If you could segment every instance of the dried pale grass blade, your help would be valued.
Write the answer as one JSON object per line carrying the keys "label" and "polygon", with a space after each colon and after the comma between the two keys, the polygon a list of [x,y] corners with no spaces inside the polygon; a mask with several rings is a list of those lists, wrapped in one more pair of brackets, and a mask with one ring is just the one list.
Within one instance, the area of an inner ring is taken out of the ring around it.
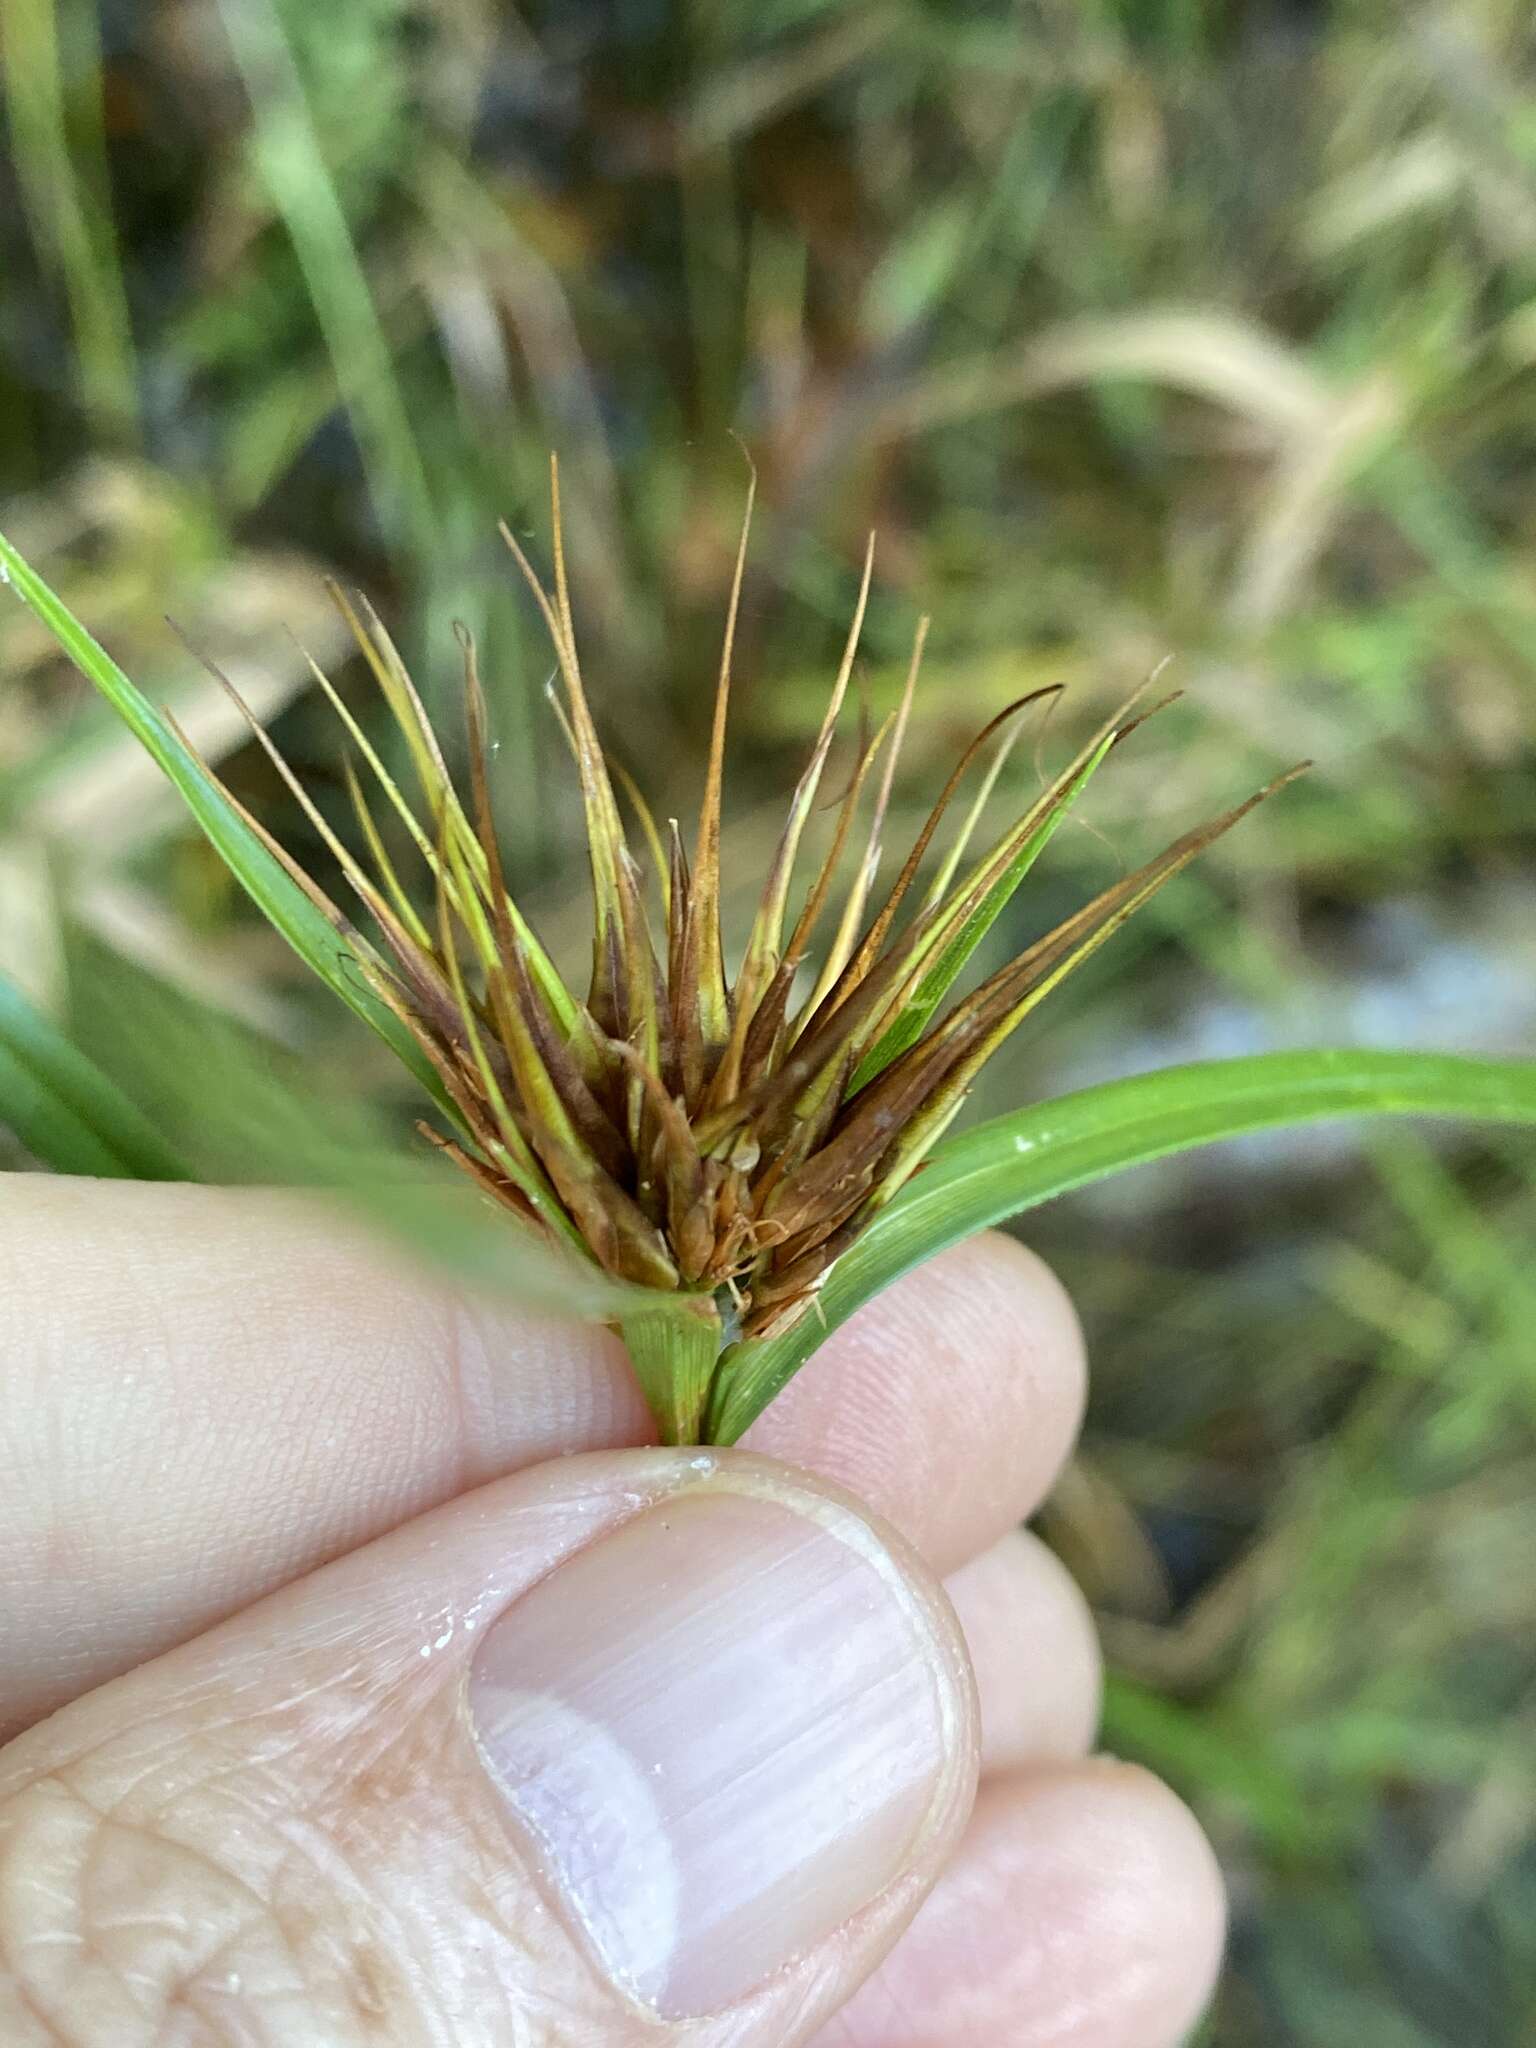
{"label": "dried pale grass blade", "polygon": [[350,755],[343,759],[343,773],[350,801],[374,868],[401,923],[416,943],[424,949],[430,948],[431,942],[427,929],[400,881],[367,802]]}
{"label": "dried pale grass blade", "polygon": [[687,938],[691,881],[679,820],[668,820],[668,848],[667,987],[671,1014],[675,1072],[668,1080],[680,1090],[691,1113],[704,1080],[702,1035],[699,1030],[697,1005],[687,991]]}
{"label": "dried pale grass blade", "polygon": [[[415,813],[365,732],[319,663],[300,645],[300,652],[316,685],[320,688],[336,716],[429,866],[436,859],[431,842]],[[354,633],[361,630],[354,620]]]}
{"label": "dried pale grass blade", "polygon": [[919,907],[920,916],[933,909],[946,897],[1020,735],[1023,729],[1022,721],[1015,721],[1001,736],[973,800],[960,827]]}
{"label": "dried pale grass blade", "polygon": [[634,777],[619,761],[610,757],[610,771],[617,779],[637,819],[651,859],[660,894],[664,920],[670,918],[671,878],[669,858],[652,810]]}
{"label": "dried pale grass blade", "polygon": [[856,659],[872,580],[875,540],[872,534],[867,544],[856,605],[824,717],[808,761],[793,793],[787,819],[769,872],[762,901],[750,935],[742,979],[748,986],[741,999],[749,1004],[764,983],[780,950],[789,890],[801,837],[812,811]]}
{"label": "dried pale grass blade", "polygon": [[[486,1131],[482,1117],[471,1114],[466,1126],[479,1145],[498,1154],[498,1163],[547,1226],[582,1250],[580,1237],[559,1205],[507,1099],[476,1017],[475,1005],[464,980],[453,931],[453,914],[446,887],[437,889],[439,949],[454,994],[463,1033],[493,1121],[494,1131]],[[444,850],[450,864],[455,858],[451,845]]]}
{"label": "dried pale grass blade", "polygon": [[1285,771],[1239,805],[1187,833],[1141,869],[1105,891],[1078,914],[977,991],[957,1038],[973,1041],[942,1086],[918,1116],[905,1125],[889,1157],[892,1195],[943,1132],[980,1070],[1039,1003],[1112,936],[1170,880],[1260,804],[1306,772],[1307,762]]}
{"label": "dried pale grass blade", "polygon": [[402,735],[434,819],[442,807],[453,800],[450,777],[432,725],[403,660],[378,615],[365,598],[355,602],[334,579],[327,584],[328,593],[358,646]]}
{"label": "dried pale grass blade", "polygon": [[[476,894],[487,894],[486,874],[469,834],[436,737],[413,685],[401,688],[397,677],[405,672],[397,653],[390,662],[371,644],[370,635],[339,589],[332,585],[335,598],[369,659],[427,792],[434,819],[447,818],[468,858],[464,887],[450,877],[449,886],[456,910],[468,923]],[[324,671],[306,655],[313,676],[417,848],[435,883],[442,879],[442,864],[436,847],[369,739]],[[383,847],[381,836],[348,764],[347,771],[353,806],[377,867],[404,922],[410,923],[408,898]],[[546,974],[558,984],[552,965],[544,960]],[[514,904],[513,917],[526,930]]]}
{"label": "dried pale grass blade", "polygon": [[[230,678],[204,655],[202,662],[246,720],[250,732],[337,863],[349,885],[372,916],[396,953],[412,951],[412,936],[401,923],[385,896],[374,886],[363,867],[330,826],[279,749],[252,712]],[[319,900],[318,892],[311,887],[312,900]]]}
{"label": "dried pale grass blade", "polygon": [[[591,824],[595,824],[604,859],[616,873],[618,849],[626,845],[622,824],[580,670],[575,639],[566,568],[558,459],[550,454],[550,490],[553,552],[556,584],[555,608],[543,599],[546,620],[552,624],[557,657],[567,689],[571,722],[576,738],[578,765]],[[504,526],[503,533],[537,596],[543,593],[523,553]]]}
{"label": "dried pale grass blade", "polygon": [[1154,307],[1109,321],[1092,318],[1060,324],[1035,337],[1011,363],[988,360],[942,371],[895,395],[880,422],[881,432],[907,434],[936,423],[1027,401],[1047,393],[1112,377],[1134,377],[1188,391],[1239,414],[1282,446],[1313,433],[1329,402],[1329,389],[1307,366],[1300,355],[1259,324],[1217,313]]}
{"label": "dried pale grass blade", "polygon": [[788,1001],[813,933],[828,900],[867,778],[896,721],[894,713],[866,746],[841,800],[834,836],[813,883],[780,962],[754,1016],[743,1047],[741,1074],[743,1084],[749,1086],[768,1067],[773,1047],[784,1025]]}
{"label": "dried pale grass blade", "polygon": [[[397,962],[391,970],[342,911],[259,820],[218,784],[211,768],[198,757],[183,733],[176,736],[220,790],[232,811],[260,841],[318,912],[329,921],[363,985],[407,1035],[409,1054],[393,1039],[391,1045],[450,1115],[459,1107],[454,1074],[424,1018],[434,1017],[443,1022],[452,1014],[451,997],[436,977],[430,954],[411,945],[402,932],[399,942],[391,941]],[[399,989],[401,978],[410,986],[412,1001],[407,1001]]]}
{"label": "dried pale grass blade", "polygon": [[919,618],[892,738],[876,799],[863,857],[846,900],[835,937],[810,999],[792,1027],[796,1036],[805,1018],[814,1015],[848,964],[881,860],[883,831],[930,625],[928,615]]}
{"label": "dried pale grass blade", "polygon": [[843,1059],[850,1045],[865,1048],[903,990],[921,970],[913,962],[919,948],[943,936],[939,911],[914,921],[891,949],[882,951],[889,929],[955,792],[984,747],[1004,725],[1031,704],[1060,693],[1060,685],[1028,693],[999,712],[969,744],[946,783],[885,902],[841,978],[813,1012],[802,1021],[794,1045],[775,1074],[765,1076],[702,1119],[701,1144],[716,1149],[733,1131],[752,1120],[779,1139],[787,1119],[799,1113],[807,1093],[819,1101],[830,1073],[840,1072],[846,1081],[853,1063]]}
{"label": "dried pale grass blade", "polygon": [[861,1038],[862,1057],[849,1086],[857,1092],[919,1036],[978,945],[1024,879],[1113,746],[1151,714],[1129,715],[1150,687],[1150,678],[1100,728],[1019,820],[1006,830],[945,901],[919,917],[887,959],[901,964],[900,975],[888,979],[885,997],[865,1021]]}
{"label": "dried pale grass blade", "polygon": [[613,1036],[638,1037],[649,1059],[660,1060],[663,1036],[655,961],[634,868],[613,789],[581,679],[571,620],[560,511],[558,462],[552,457],[550,476],[557,594],[552,602],[515,537],[503,521],[500,531],[545,617],[565,685],[585,809],[595,908],[592,992],[588,1003],[601,1028]]}
{"label": "dried pale grass blade", "polygon": [[896,716],[893,712],[864,747],[840,803],[834,835],[784,951],[782,967],[794,971],[802,963],[827,902],[850,835],[862,791],[875,762],[895,728]]}
{"label": "dried pale grass blade", "polygon": [[706,1044],[723,1045],[730,1031],[731,1019],[725,976],[720,921],[720,837],[725,744],[729,709],[732,662],[756,490],[756,472],[749,459],[748,489],[734,565],[715,695],[705,791],[701,805],[692,866],[692,887],[685,944],[685,982],[692,982],[700,1012],[700,1028]]}
{"label": "dried pale grass blade", "polygon": [[565,1033],[580,1035],[581,1008],[509,890],[501,862],[486,778],[491,755],[485,697],[474,638],[461,624],[454,631],[461,649],[472,782],[483,795],[483,810],[472,825],[454,795],[453,833],[469,870],[474,877],[498,934],[508,925],[526,956],[538,989]]}
{"label": "dried pale grass blade", "polygon": [[[435,822],[444,820],[466,857],[469,884],[460,895],[457,884],[450,884],[457,910],[468,922],[477,892],[489,901],[489,883],[482,849],[468,823],[426,710],[391,639],[365,600],[362,615],[340,586],[332,582],[327,590],[363,654],[406,745]],[[318,664],[310,661],[311,672],[411,836],[435,883],[441,879],[442,866],[436,846],[358,723]],[[550,1002],[567,1022],[574,1022],[575,1007],[557,971],[514,902],[507,897],[507,909],[534,962],[536,975]],[[465,648],[466,663],[473,651]]]}
{"label": "dried pale grass blade", "polygon": [[1135,873],[1120,880],[988,980],[927,1035],[850,1100],[835,1135],[780,1192],[773,1209],[794,1232],[803,1229],[819,1208],[848,1185],[870,1185],[876,1172],[909,1173],[923,1143],[934,1143],[956,1089],[962,1094],[981,1065],[1033,1007],[1171,877],[1257,805],[1303,771],[1298,767],[1279,777],[1237,807],[1187,833]]}
{"label": "dried pale grass blade", "polygon": [[1054,685],[1030,692],[1008,704],[986,724],[965,749],[936,800],[885,901],[844,972],[802,1027],[802,1032],[821,1026],[863,988],[877,961],[894,921],[958,788],[988,742],[1033,703],[1059,695],[1062,686]]}
{"label": "dried pale grass blade", "polygon": [[598,1066],[587,1016],[566,998],[577,1021],[574,1031],[566,1029],[559,1011],[548,1005],[513,919],[492,812],[488,773],[487,712],[472,640],[466,635],[465,695],[474,818],[488,874],[495,927],[494,942],[483,963],[489,1001],[504,1040],[530,1041],[536,1058],[580,1137],[607,1173],[622,1174],[624,1162],[620,1138],[588,1085]]}
{"label": "dried pale grass blade", "polygon": [[1117,735],[1105,737],[1074,776],[1053,786],[1052,799],[1031,832],[1017,843],[1008,862],[962,916],[938,914],[932,943],[917,949],[909,974],[886,1006],[890,1021],[856,1067],[848,1088],[855,1095],[919,1037],[986,934],[1006,906],[1110,750]]}
{"label": "dried pale grass blade", "polygon": [[788,897],[801,838],[812,810],[856,658],[872,580],[875,538],[871,533],[866,549],[858,597],[829,702],[808,762],[798,782],[749,935],[735,991],[731,1037],[704,1102],[707,1108],[718,1112],[740,1088],[744,1047],[758,1006],[773,977],[780,956]]}
{"label": "dried pale grass blade", "polygon": [[[622,826],[577,664],[573,640],[567,636],[563,612],[550,597],[510,528],[502,521],[499,530],[544,617],[565,686],[569,716],[569,735],[574,748],[586,817],[595,911],[593,1006],[605,1028],[616,1029],[623,1000],[621,988],[623,919],[618,848],[623,842]],[[559,575],[563,582],[564,560],[558,522],[558,471],[552,460],[551,493],[557,511],[555,543]]]}

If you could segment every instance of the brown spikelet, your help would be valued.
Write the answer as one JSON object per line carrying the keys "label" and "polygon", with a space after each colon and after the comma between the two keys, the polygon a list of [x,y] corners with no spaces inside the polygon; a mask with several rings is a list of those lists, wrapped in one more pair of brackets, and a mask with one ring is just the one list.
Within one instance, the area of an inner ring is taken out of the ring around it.
{"label": "brown spikelet", "polygon": [[[352,743],[345,779],[365,854],[351,852],[264,733],[258,736],[376,929],[369,940],[264,832],[261,836],[342,936],[370,987],[405,1025],[437,1078],[456,1130],[432,1140],[521,1224],[578,1248],[610,1274],[666,1295],[713,1296],[735,1332],[763,1336],[804,1313],[833,1262],[916,1169],[958,1110],[981,1065],[1051,991],[1178,871],[1296,771],[1186,834],[1040,938],[968,994],[955,996],[965,966],[1108,754],[1158,709],[1136,692],[978,856],[968,849],[1025,711],[1059,692],[1034,691],[1000,711],[965,749],[882,900],[874,893],[893,784],[928,627],[920,622],[899,707],[857,750],[824,855],[791,916],[799,858],[853,674],[874,571],[872,540],[826,714],[794,791],[734,978],[728,973],[721,919],[725,762],[732,668],[755,486],[751,480],[731,579],[700,812],[690,852],[675,820],[663,836],[633,780],[605,758],[579,663],[560,518],[558,467],[551,463],[554,587],[547,589],[509,528],[501,530],[551,634],[561,685],[560,709],[585,809],[594,909],[591,980],[583,999],[561,977],[511,895],[497,834],[485,701],[474,642],[461,633],[470,789],[462,801],[424,707],[394,646],[367,606],[333,593],[401,733],[421,799],[407,798],[328,679],[313,670]],[[915,910],[912,893],[959,790],[991,750],[978,794]],[[627,840],[616,782],[638,827],[664,917],[662,943],[652,943],[643,878]],[[426,876],[425,908],[387,849],[393,819]],[[810,950],[824,924],[831,928],[817,971]]]}

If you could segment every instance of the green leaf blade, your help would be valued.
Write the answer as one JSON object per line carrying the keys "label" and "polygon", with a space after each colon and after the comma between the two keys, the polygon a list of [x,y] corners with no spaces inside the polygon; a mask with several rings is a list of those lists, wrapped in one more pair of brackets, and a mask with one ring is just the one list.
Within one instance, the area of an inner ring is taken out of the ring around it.
{"label": "green leaf blade", "polygon": [[96,1177],[161,1181],[193,1179],[191,1171],[128,1096],[10,982],[0,976],[0,1122],[9,1127],[36,1161],[56,1171]]}
{"label": "green leaf blade", "polygon": [[249,826],[171,726],[4,535],[0,533],[0,581],[9,585],[85,676],[118,713],[178,791],[199,827],[253,901],[304,962],[382,1039],[435,1096],[439,1092],[427,1064],[402,1024],[364,983],[357,960],[344,941]]}
{"label": "green leaf blade", "polygon": [[709,1424],[711,1441],[735,1442],[831,1331],[905,1271],[971,1234],[1109,1175],[1187,1150],[1272,1128],[1357,1116],[1426,1116],[1536,1126],[1536,1061],[1489,1060],[1423,1053],[1325,1048],[1182,1066],[1101,1085],[998,1118],[945,1142],[833,1268],[813,1311],[782,1335],[739,1346],[721,1361]]}

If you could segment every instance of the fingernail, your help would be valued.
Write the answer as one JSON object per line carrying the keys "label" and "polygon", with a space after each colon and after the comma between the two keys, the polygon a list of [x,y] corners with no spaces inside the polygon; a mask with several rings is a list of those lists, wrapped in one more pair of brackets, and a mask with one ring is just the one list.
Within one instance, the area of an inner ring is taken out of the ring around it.
{"label": "fingernail", "polygon": [[956,1737],[952,1666],[923,1604],[861,1521],[810,1496],[773,1496],[706,1485],[654,1506],[570,1560],[521,1598],[486,1634],[470,1679],[471,1710],[484,1757],[556,1889],[611,1977],[633,1997],[669,2019],[702,2014],[732,2003],[841,1924],[899,1876],[926,1830]]}

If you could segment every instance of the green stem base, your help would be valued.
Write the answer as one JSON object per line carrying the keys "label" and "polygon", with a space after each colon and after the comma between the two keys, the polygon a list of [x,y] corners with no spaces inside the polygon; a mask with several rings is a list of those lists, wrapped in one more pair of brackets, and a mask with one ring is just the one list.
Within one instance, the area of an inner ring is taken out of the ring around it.
{"label": "green stem base", "polygon": [[618,1326],[665,1445],[692,1445],[704,1440],[705,1419],[716,1365],[722,1349],[723,1334],[720,1314],[710,1298],[695,1296],[673,1301],[668,1307],[624,1316]]}

